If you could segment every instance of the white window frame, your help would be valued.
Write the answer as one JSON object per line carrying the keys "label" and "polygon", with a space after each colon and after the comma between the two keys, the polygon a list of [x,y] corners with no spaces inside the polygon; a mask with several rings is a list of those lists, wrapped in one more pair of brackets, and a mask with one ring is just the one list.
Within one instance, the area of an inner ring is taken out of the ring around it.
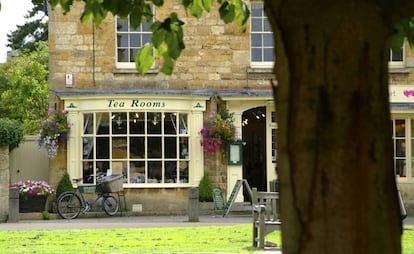
{"label": "white window frame", "polygon": [[[118,59],[118,48],[119,50],[118,44],[119,46],[118,39],[118,35],[119,33],[140,35],[139,36],[142,41],[142,36],[145,35],[151,35],[152,31],[150,30],[146,31],[148,30],[143,31],[143,24],[139,25],[141,26],[136,29],[132,29],[129,25],[129,17],[127,18],[128,26],[128,31],[122,31],[118,32],[117,26],[119,18],[120,17],[116,17],[115,20],[115,25],[116,43],[115,54],[116,68],[121,69],[134,69],[136,68],[135,61],[129,62],[119,62]],[[131,48],[137,48],[138,50],[143,47],[146,43],[139,43],[142,44],[138,47],[130,47],[130,44],[126,47],[121,47],[123,48],[127,48],[129,53]],[[144,19],[143,23],[146,21]]]}
{"label": "white window frame", "polygon": [[[81,145],[84,139],[92,140],[93,146],[93,153],[91,153],[92,158],[83,158],[85,146],[81,146],[81,165],[89,165],[93,165],[93,173],[96,177],[97,162],[108,162],[110,169],[116,163],[125,163],[126,166],[124,174],[126,173],[124,182],[131,187],[165,186],[176,187],[176,186],[189,185],[191,175],[190,159],[190,152],[191,147],[190,140],[189,125],[190,112],[184,111],[133,111],[127,110],[123,111],[90,111],[82,112],[82,125],[85,129],[84,114],[93,114],[93,129],[87,133],[81,132]],[[144,133],[131,133],[129,124],[135,120],[129,115],[137,113],[156,113],[161,115],[156,124],[160,124],[161,133],[149,133],[146,126],[147,122],[151,120],[145,116],[144,124],[145,128]],[[142,138],[145,140],[144,157],[139,158],[129,156],[131,152],[130,143],[131,138]],[[114,158],[112,150],[115,148],[112,143],[114,138],[126,138],[126,158]],[[132,177],[131,172],[131,163],[143,162],[145,166],[144,172],[145,176],[145,182],[131,181]],[[97,114],[107,114],[113,117],[109,117],[109,134],[96,134],[97,118]],[[162,145],[160,148],[161,152],[161,157],[153,158],[148,156],[148,141],[151,137],[160,138]],[[97,158],[97,147],[96,143],[97,137],[108,138],[109,152],[108,158]],[[113,133],[111,125],[117,121],[116,116],[122,113],[126,113],[126,132],[122,134]],[[161,181],[157,182],[149,181],[149,170],[148,165],[152,162],[161,163]],[[176,115],[175,124],[176,134],[169,134],[164,132],[164,120],[166,112]],[[176,153],[176,157],[165,157],[165,142],[166,138],[176,138],[177,142]],[[177,182],[167,181],[172,179],[166,179],[166,173],[165,162],[175,161],[176,163]],[[187,139],[187,152],[185,155],[180,147],[180,141]],[[180,175],[180,166],[187,166],[186,175]],[[186,122],[181,121],[180,115],[186,115]],[[80,176],[85,177],[83,174],[84,169],[82,166]],[[83,184],[93,184],[91,182]],[[106,168],[99,170],[108,170]],[[96,183],[94,178],[93,183]]]}
{"label": "white window frame", "polygon": [[[252,68],[272,68],[274,65],[274,61],[253,61],[252,54],[252,48],[253,50],[252,44],[252,40],[251,35],[254,34],[273,34],[273,32],[271,31],[253,31],[252,20],[258,18],[262,19],[262,22],[266,22],[267,18],[266,14],[264,13],[263,6],[263,2],[252,2],[251,5],[261,5],[262,9],[262,15],[259,17],[255,17],[251,16],[250,21],[250,30],[251,28],[250,35],[250,64]],[[261,48],[260,46],[261,49],[266,48],[272,48],[274,53],[274,45],[271,46],[273,47],[264,47],[262,42]],[[252,14],[250,15],[253,15],[253,11]],[[257,48],[259,47],[254,47]]]}
{"label": "white window frame", "polygon": [[[396,177],[399,182],[414,181],[414,153],[413,149],[414,141],[414,116],[402,115],[393,115],[391,121],[392,119],[393,131],[392,135],[393,153],[393,159],[394,171],[396,175],[396,158],[405,158],[405,176]],[[405,120],[405,138],[399,138],[395,136],[395,120]],[[396,145],[397,145],[396,139],[403,140],[405,141],[405,153],[404,157],[396,155],[397,149]]]}
{"label": "white window frame", "polygon": [[388,63],[389,67],[394,68],[400,68],[405,66],[405,62],[406,50],[404,46],[402,46],[402,60],[395,60],[391,59],[392,55],[392,49],[389,50],[389,61]]}

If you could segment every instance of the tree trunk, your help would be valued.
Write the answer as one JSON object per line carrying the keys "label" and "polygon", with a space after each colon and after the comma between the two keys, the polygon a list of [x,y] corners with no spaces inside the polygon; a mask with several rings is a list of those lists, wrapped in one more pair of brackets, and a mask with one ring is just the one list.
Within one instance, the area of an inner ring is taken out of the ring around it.
{"label": "tree trunk", "polygon": [[400,253],[401,223],[393,168],[388,89],[388,65],[389,39],[392,29],[379,10],[363,1],[302,1],[298,0],[286,1],[267,0],[265,4],[267,13],[275,33],[277,89],[276,104],[279,124],[278,164],[281,198],[282,246],[284,254],[299,253],[335,254]]}

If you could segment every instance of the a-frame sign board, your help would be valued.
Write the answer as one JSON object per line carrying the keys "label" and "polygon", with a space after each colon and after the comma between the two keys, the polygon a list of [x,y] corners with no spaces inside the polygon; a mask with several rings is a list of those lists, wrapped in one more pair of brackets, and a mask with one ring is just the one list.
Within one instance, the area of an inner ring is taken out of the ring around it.
{"label": "a-frame sign board", "polygon": [[229,197],[225,207],[225,213],[224,211],[223,217],[225,217],[229,212],[237,196],[237,195],[241,188],[242,184],[244,184],[246,189],[247,189],[250,196],[251,198],[252,196],[252,191],[246,179],[238,179]]}

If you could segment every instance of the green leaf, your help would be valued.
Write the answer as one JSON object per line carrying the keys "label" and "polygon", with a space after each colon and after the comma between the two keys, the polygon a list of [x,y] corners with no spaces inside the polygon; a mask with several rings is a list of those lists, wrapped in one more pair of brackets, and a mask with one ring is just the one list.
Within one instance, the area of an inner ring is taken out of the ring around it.
{"label": "green leaf", "polygon": [[152,48],[154,47],[150,44],[147,44],[142,48],[136,56],[135,60],[136,68],[140,74],[144,74],[145,73],[153,66],[154,62],[154,57],[152,53]]}
{"label": "green leaf", "polygon": [[203,4],[202,0],[193,0],[189,7],[188,7],[190,10],[192,15],[198,18],[200,18],[203,12]]}
{"label": "green leaf", "polygon": [[162,6],[164,3],[164,1],[162,0],[152,0],[152,3],[157,6]]}
{"label": "green leaf", "polygon": [[91,1],[86,1],[86,4],[83,12],[81,18],[82,23],[84,23],[88,22],[91,17],[95,26],[99,26],[99,25],[105,18],[108,12],[105,8],[104,9],[100,0],[89,0]]}
{"label": "green leaf", "polygon": [[164,74],[171,75],[173,71],[174,66],[174,62],[167,54],[163,55],[163,64],[161,70]]}
{"label": "green leaf", "polygon": [[234,20],[235,14],[234,10],[234,6],[232,5],[228,2],[224,2],[220,7],[219,9],[220,17],[226,24],[231,22]]}
{"label": "green leaf", "polygon": [[213,4],[213,0],[202,0],[204,8],[207,12],[210,12],[212,8]]}
{"label": "green leaf", "polygon": [[140,8],[134,8],[131,12],[129,16],[130,23],[131,27],[136,28],[140,26],[143,20],[143,13],[142,13]]}

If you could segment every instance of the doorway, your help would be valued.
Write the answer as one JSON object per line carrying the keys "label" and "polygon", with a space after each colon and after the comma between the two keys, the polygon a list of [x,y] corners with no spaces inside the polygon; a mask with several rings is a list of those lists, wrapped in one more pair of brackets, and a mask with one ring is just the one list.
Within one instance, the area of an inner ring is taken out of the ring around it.
{"label": "doorway", "polygon": [[[267,183],[266,168],[267,170],[266,159],[266,107],[257,107],[245,111],[242,115],[242,129],[243,151],[243,179],[246,179],[251,188],[256,187],[259,191],[267,191]],[[244,192],[244,201],[251,201],[250,196],[245,189]]]}

